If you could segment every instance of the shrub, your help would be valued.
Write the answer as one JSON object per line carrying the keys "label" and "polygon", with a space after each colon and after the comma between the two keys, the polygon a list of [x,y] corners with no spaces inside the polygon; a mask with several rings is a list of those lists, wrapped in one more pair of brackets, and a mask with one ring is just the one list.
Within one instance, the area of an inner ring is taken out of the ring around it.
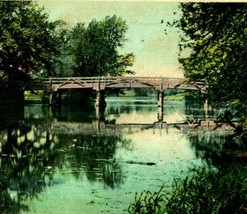
{"label": "shrub", "polygon": [[212,214],[235,213],[241,213],[240,211],[245,208],[245,202],[247,202],[247,166],[242,164],[232,164],[231,166],[224,168],[218,169],[214,167],[210,166],[192,169],[188,174],[188,176],[184,179],[174,179],[172,186],[168,188],[164,185],[160,188],[159,192],[153,194],[148,191],[142,192],[139,197],[136,193],[135,202],[129,206],[129,213],[150,214],[172,213],[173,214],[189,214],[194,213],[203,214],[214,213]]}

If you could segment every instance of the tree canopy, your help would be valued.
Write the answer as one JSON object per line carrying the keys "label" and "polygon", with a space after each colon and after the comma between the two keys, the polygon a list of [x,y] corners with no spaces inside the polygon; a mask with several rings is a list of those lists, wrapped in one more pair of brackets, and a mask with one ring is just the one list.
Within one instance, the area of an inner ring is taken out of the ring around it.
{"label": "tree canopy", "polygon": [[117,76],[134,72],[128,69],[134,63],[134,55],[131,53],[124,54],[120,52],[126,40],[125,35],[127,28],[126,22],[117,16],[107,17],[100,21],[92,20],[88,25],[80,23],[73,27],[68,29],[62,28],[63,21],[50,21],[49,17],[44,8],[39,7],[34,1],[0,1],[0,86],[4,87],[12,85],[18,88],[23,88],[31,82],[31,76],[104,76],[110,75]]}
{"label": "tree canopy", "polygon": [[40,74],[43,70],[46,75],[51,75],[53,71],[53,60],[58,51],[58,40],[60,21],[51,22],[48,18],[48,14],[44,12],[44,9],[39,7],[38,5],[31,1],[1,1],[0,4],[0,83],[2,86],[11,84],[19,88],[22,87],[26,82],[27,84],[31,81],[30,74]]}
{"label": "tree canopy", "polygon": [[124,54],[120,53],[125,41],[125,35],[127,28],[125,21],[115,15],[111,17],[107,16],[103,20],[99,21],[93,20],[86,26],[85,24],[79,23],[71,29],[70,35],[70,39],[71,51],[74,61],[74,69],[75,75],[80,76],[105,76],[109,75],[114,76],[118,76],[130,73],[133,73],[133,71],[129,70],[129,66],[132,66],[134,61],[134,56],[132,53]]}
{"label": "tree canopy", "polygon": [[200,80],[204,79],[208,85],[208,90],[210,98],[217,101],[230,102],[236,101],[247,104],[246,82],[247,76],[247,61],[246,59],[247,51],[245,42],[247,38],[247,4],[243,3],[181,3],[180,5],[182,12],[182,18],[177,22],[177,26],[181,28],[183,32],[181,46],[181,53],[186,50],[190,50],[190,53],[188,57],[179,58],[185,70],[185,76],[193,80]]}

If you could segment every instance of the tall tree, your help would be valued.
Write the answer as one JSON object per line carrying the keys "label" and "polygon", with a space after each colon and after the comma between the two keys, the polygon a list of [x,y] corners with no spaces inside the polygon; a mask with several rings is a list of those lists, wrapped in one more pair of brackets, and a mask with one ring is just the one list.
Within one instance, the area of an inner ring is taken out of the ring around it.
{"label": "tall tree", "polygon": [[58,53],[58,39],[57,35],[60,23],[58,21],[54,22],[50,22],[48,19],[48,14],[44,12],[44,9],[39,7],[33,1],[1,1],[0,4],[0,84],[7,86],[11,85],[18,88],[23,87],[30,82],[31,78],[30,77],[31,74],[39,74],[43,72],[47,75],[52,75],[52,70],[54,55]]}
{"label": "tall tree", "polygon": [[181,47],[182,52],[186,50],[190,50],[190,53],[188,57],[181,57],[180,60],[184,68],[186,76],[193,80],[199,80],[204,79],[208,85],[208,91],[211,99],[218,101],[229,102],[240,102],[243,104],[247,104],[246,82],[247,76],[247,62],[246,58],[247,54],[246,42],[247,38],[247,3],[181,3],[182,16],[180,20],[177,24],[183,31]]}
{"label": "tall tree", "polygon": [[114,76],[123,75],[129,73],[133,73],[133,71],[127,69],[133,65],[134,60],[134,56],[132,53],[126,54],[121,54],[120,51],[124,44],[125,40],[125,35],[127,28],[126,22],[115,15],[111,17],[108,16],[101,21],[92,20],[87,26],[84,24],[78,23],[71,31],[71,36],[70,41],[75,64],[74,68],[75,70],[75,75],[84,76],[105,76],[109,75]]}
{"label": "tall tree", "polygon": [[[71,33],[70,28],[64,28],[60,31],[59,36],[60,34],[60,38],[58,41],[59,55],[56,56],[54,62],[53,67],[54,65],[54,70],[55,76],[64,77],[69,77],[74,75],[74,70],[73,72],[75,65],[75,61],[72,53],[71,38]],[[66,23],[64,23],[64,26],[66,26]]]}

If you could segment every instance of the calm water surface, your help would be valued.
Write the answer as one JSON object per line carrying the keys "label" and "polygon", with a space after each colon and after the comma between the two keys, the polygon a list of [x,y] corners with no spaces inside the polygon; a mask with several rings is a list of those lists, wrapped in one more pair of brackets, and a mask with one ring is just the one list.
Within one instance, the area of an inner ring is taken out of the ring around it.
{"label": "calm water surface", "polygon": [[[19,115],[20,119],[16,120],[10,115],[4,117],[0,125],[0,184],[1,192],[0,199],[1,205],[0,212],[5,213],[64,213],[72,214],[83,213],[87,214],[110,213],[128,213],[127,208],[134,200],[135,192],[140,192],[144,190],[157,191],[164,182],[169,185],[174,177],[186,176],[186,171],[196,165],[201,165],[205,163],[198,155],[188,138],[192,132],[189,128],[169,126],[164,123],[157,121],[157,98],[122,98],[108,97],[107,106],[103,117],[97,119],[94,112],[90,113],[67,106],[63,108],[61,113],[52,112],[46,106],[38,105],[29,105],[25,106],[23,117]],[[201,104],[170,101],[164,105],[164,121],[168,123],[179,123],[192,116],[195,120],[204,117]]]}

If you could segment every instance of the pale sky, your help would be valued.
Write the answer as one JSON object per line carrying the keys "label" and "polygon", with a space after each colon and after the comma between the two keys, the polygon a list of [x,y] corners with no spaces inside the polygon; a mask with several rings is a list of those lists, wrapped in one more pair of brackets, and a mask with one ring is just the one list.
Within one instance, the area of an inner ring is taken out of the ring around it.
{"label": "pale sky", "polygon": [[[166,36],[164,31],[167,22],[179,17],[178,2],[164,2],[124,1],[97,1],[67,0],[39,0],[38,4],[45,6],[46,10],[50,15],[50,18],[54,20],[61,19],[71,26],[79,22],[89,23],[93,19],[100,20],[107,16],[117,15],[118,16],[125,20],[129,28],[126,34],[127,41],[123,50],[123,52],[135,54],[135,62],[133,69],[137,76],[176,77],[182,77],[183,73],[178,62],[178,48],[179,36],[176,29],[169,29]],[[162,19],[164,23],[160,23]],[[173,13],[177,12],[175,16]]]}

